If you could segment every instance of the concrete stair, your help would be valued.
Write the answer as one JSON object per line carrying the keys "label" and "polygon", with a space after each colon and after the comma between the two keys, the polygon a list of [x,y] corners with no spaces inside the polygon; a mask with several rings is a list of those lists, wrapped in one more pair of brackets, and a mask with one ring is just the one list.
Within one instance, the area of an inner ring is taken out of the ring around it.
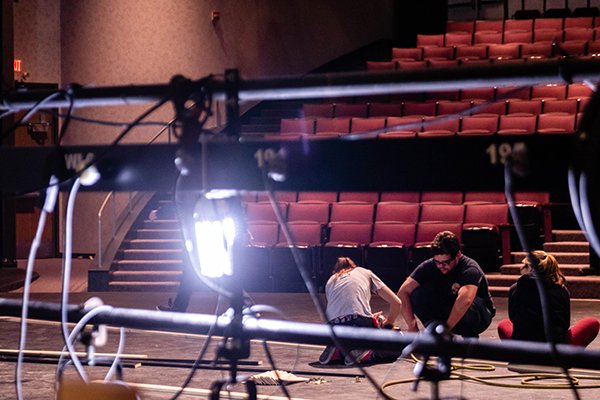
{"label": "concrete stair", "polygon": [[[160,216],[154,215],[154,220],[146,219],[150,210],[147,210],[141,214],[139,219],[123,242],[111,267],[109,274],[108,291],[132,291],[136,292],[153,291],[175,291],[179,285],[183,263],[183,243],[177,219],[160,219]],[[171,203],[157,195],[149,209],[161,207],[172,207]]]}
{"label": "concrete stair", "polygon": [[[590,267],[590,258],[589,245],[582,231],[575,230],[552,230],[553,241],[544,243],[542,248],[555,256],[560,265],[561,270],[567,278],[567,285],[572,298],[600,298],[600,276],[595,276],[596,271]],[[526,257],[526,252],[512,252],[510,263],[501,266],[499,273],[490,273],[486,274],[492,295],[499,297],[506,297],[510,286],[520,277],[521,260]]]}

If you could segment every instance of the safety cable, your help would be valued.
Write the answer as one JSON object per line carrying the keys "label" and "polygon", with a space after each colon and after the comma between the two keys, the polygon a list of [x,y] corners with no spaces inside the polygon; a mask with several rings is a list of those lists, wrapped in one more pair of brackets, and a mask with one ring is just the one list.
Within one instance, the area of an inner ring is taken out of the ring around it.
{"label": "safety cable", "polygon": [[35,235],[30,248],[27,264],[24,283],[21,320],[19,340],[19,349],[15,371],[15,384],[17,396],[19,400],[23,399],[22,376],[22,369],[24,356],[24,352],[26,348],[27,326],[31,283],[33,276],[34,269],[37,252],[41,243],[47,215],[53,212],[58,194],[56,183],[58,180],[54,175],[50,179],[49,186],[46,192],[46,197],[39,217],[38,224]]}
{"label": "safety cable", "polygon": [[72,244],[73,216],[76,196],[80,187],[80,179],[76,178],[70,191],[67,204],[65,228],[65,236],[64,240],[65,244],[63,264],[62,274],[61,307],[61,330],[65,344],[67,348],[72,361],[81,379],[86,383],[89,381],[73,345],[69,339],[68,324],[68,302],[70,286],[70,278],[72,262]]}

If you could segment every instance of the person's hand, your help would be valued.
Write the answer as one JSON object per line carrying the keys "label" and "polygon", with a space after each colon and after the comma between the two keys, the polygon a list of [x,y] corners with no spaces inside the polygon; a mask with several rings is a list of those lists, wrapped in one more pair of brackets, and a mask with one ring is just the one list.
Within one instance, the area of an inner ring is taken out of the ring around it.
{"label": "person's hand", "polygon": [[380,327],[383,327],[387,321],[387,319],[386,317],[382,315],[382,311],[379,311],[373,314],[374,321],[377,321],[377,325]]}

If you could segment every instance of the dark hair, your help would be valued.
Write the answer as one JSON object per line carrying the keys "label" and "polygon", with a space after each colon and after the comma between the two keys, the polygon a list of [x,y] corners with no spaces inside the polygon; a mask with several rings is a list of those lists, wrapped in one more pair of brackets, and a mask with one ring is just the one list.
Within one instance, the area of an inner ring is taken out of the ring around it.
{"label": "dark hair", "polygon": [[433,255],[446,254],[450,255],[452,258],[456,257],[461,248],[460,242],[457,237],[453,232],[449,231],[442,231],[437,234],[434,239],[431,243],[431,247]]}

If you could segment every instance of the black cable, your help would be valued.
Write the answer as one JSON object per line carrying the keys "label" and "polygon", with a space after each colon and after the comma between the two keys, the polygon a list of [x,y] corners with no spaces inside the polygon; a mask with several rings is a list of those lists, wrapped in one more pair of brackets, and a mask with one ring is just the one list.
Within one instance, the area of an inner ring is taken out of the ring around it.
{"label": "black cable", "polygon": [[[40,100],[31,108],[15,123],[5,132],[0,136],[0,144],[22,124],[31,118],[35,112],[37,112],[42,105],[47,102],[55,98],[60,95],[64,94],[66,92],[63,90],[59,90],[52,93],[44,98]],[[0,117],[3,118],[13,111],[8,110]]]}
{"label": "black cable", "polygon": [[[94,124],[104,126],[125,127],[130,123],[125,121],[110,121],[93,118],[82,117],[82,116],[71,115],[71,119],[77,121],[85,123]],[[155,121],[139,122],[136,126],[163,126],[168,124],[168,122]],[[66,118],[68,114],[62,114],[54,110],[40,110],[40,112],[60,118]],[[3,117],[0,115],[0,119]]]}
{"label": "black cable", "polygon": [[[118,135],[116,139],[107,146],[103,151],[96,155],[96,157],[80,168],[81,169],[72,176],[62,179],[57,185],[59,186],[75,178],[80,177],[83,172],[100,161],[111,151],[116,147],[125,136],[145,118],[167,102],[171,98],[167,97],[162,99],[139,116],[133,121],[129,123],[127,127]],[[25,195],[29,193],[46,190],[48,186],[34,188],[24,192],[20,192],[10,195],[13,197],[17,197]]]}
{"label": "black cable", "polygon": [[180,388],[170,400],[175,400],[182,394],[185,389],[189,384],[193,378],[201,362],[202,361],[214,334],[214,329],[216,328],[219,314],[219,310],[221,305],[222,296],[219,294],[215,310],[215,319],[214,323],[210,326],[204,343],[186,378]]}
{"label": "black cable", "polygon": [[60,147],[63,138],[66,133],[73,114],[74,102],[74,91],[73,93],[74,88],[70,87],[65,92],[65,97],[67,97],[69,102],[69,106],[60,131],[57,145]]}
{"label": "black cable", "polygon": [[563,371],[569,380],[575,399],[579,400],[580,398],[578,391],[571,379],[567,367],[560,360],[560,355],[556,347],[556,343],[551,331],[548,301],[546,291],[542,279],[543,278],[538,271],[539,260],[532,255],[532,251],[526,238],[514,200],[512,184],[511,161],[509,158],[505,163],[504,172],[505,194],[507,202],[519,240],[528,260],[532,267],[540,300],[542,315],[543,326],[546,339],[550,347],[551,353],[556,363]]}

